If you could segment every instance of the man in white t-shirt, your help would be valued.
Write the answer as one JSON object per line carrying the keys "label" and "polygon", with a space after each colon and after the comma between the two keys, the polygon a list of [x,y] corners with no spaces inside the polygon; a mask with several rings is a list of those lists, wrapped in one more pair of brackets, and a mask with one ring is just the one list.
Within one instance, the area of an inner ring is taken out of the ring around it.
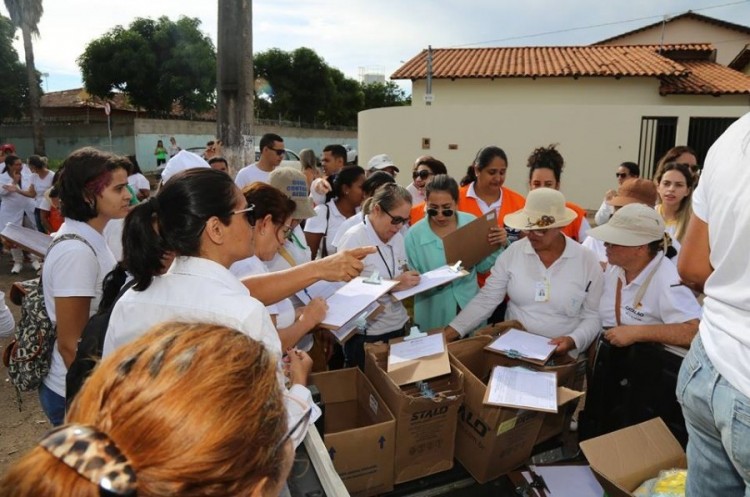
{"label": "man in white t-shirt", "polygon": [[692,197],[693,213],[683,242],[678,264],[679,273],[684,281],[704,289],[705,295],[703,315],[698,334],[682,364],[677,385],[677,398],[682,406],[688,432],[687,458],[689,469],[686,490],[686,496],[750,496],[750,361],[750,224],[750,188],[750,112],[728,128],[709,150],[700,182]]}
{"label": "man in white t-shirt", "polygon": [[240,170],[235,178],[235,184],[241,189],[247,185],[257,181],[268,183],[268,176],[282,161],[285,153],[285,149],[283,139],[279,135],[272,133],[267,133],[262,136],[259,144],[260,156],[258,161],[245,167]]}

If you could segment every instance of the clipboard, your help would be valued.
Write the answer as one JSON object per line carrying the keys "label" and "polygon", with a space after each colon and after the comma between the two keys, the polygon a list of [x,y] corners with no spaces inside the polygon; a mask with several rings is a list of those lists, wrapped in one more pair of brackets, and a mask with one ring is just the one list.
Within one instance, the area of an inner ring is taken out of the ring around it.
{"label": "clipboard", "polygon": [[9,223],[4,227],[0,233],[0,237],[30,252],[43,258],[46,257],[47,250],[52,242],[51,236],[32,229],[14,225]]}
{"label": "clipboard", "polygon": [[[444,336],[440,330],[425,337],[415,338],[410,340],[406,337],[397,338],[389,341],[389,347],[387,363],[387,375],[399,386],[440,376],[445,375],[450,373],[450,364],[447,346]],[[436,340],[438,335],[442,338],[442,352],[435,354],[392,364],[391,361],[391,347],[400,343],[407,342],[419,347],[421,340]]]}
{"label": "clipboard", "polygon": [[397,285],[398,281],[378,279],[373,275],[368,278],[358,277],[352,280],[338,290],[326,300],[329,307],[327,314],[319,326],[327,329],[336,330],[349,323],[354,319],[358,318],[366,308]]}
{"label": "clipboard", "polygon": [[487,238],[490,228],[498,227],[497,213],[494,209],[484,215],[477,218],[448,235],[443,240],[444,250],[447,263],[451,265],[461,260],[464,268],[470,269],[499,248],[487,243]]}
{"label": "clipboard", "polygon": [[[520,367],[510,368],[502,366],[496,366],[492,369],[483,400],[484,405],[530,410],[553,413],[557,413],[560,405],[558,400],[561,388],[557,388],[557,374],[553,372],[534,371]],[[541,404],[547,404],[546,408]]]}
{"label": "clipboard", "polygon": [[521,330],[511,328],[499,334],[492,342],[490,342],[485,348],[487,351],[503,355],[513,359],[517,359],[540,366],[545,366],[554,352],[556,346],[548,345],[549,350],[546,356],[542,359],[532,358],[524,355],[522,347],[506,349],[500,347],[498,343],[503,341],[503,337],[507,338],[512,334],[515,338],[528,340],[542,344],[547,345],[549,338],[534,334]]}
{"label": "clipboard", "polygon": [[454,266],[445,265],[420,275],[420,282],[415,286],[405,290],[394,292],[392,294],[394,298],[400,301],[412,296],[449,283],[455,280],[468,275],[470,273],[460,268],[460,261]]}
{"label": "clipboard", "polygon": [[337,329],[329,329],[329,330],[340,345],[342,345],[348,341],[355,333],[360,323],[360,319],[367,320],[372,319],[381,313],[385,308],[377,302],[379,301],[374,301],[373,303],[366,307],[364,311],[350,320],[350,321]]}

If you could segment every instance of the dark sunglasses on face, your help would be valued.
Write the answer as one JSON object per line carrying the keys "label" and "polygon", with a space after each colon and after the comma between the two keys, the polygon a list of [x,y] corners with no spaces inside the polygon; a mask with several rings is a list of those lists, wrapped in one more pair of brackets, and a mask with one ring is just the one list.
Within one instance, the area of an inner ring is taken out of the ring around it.
{"label": "dark sunglasses on face", "polygon": [[285,149],[273,149],[275,148],[268,147],[269,149],[273,151],[279,156],[280,156],[284,155],[285,151]]}
{"label": "dark sunglasses on face", "polygon": [[387,211],[387,210],[383,208],[382,211],[388,215],[391,219],[390,224],[395,226],[400,225],[404,225],[408,223],[409,219],[398,216],[394,216]]}
{"label": "dark sunglasses on face", "polygon": [[412,174],[413,179],[415,180],[419,178],[423,180],[427,179],[428,177],[432,175],[432,172],[426,170],[423,170],[419,171],[414,171]]}
{"label": "dark sunglasses on face", "polygon": [[626,173],[616,173],[616,177],[619,178],[627,178],[628,176],[628,174]]}
{"label": "dark sunglasses on face", "polygon": [[437,216],[440,212],[445,217],[451,217],[455,214],[453,209],[443,209],[439,211],[438,209],[434,208],[429,208],[425,211],[429,217],[433,217]]}

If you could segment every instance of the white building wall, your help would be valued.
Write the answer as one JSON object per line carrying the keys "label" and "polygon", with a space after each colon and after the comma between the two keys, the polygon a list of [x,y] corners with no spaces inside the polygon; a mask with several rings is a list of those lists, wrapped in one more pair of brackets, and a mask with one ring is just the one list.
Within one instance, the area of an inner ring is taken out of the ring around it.
{"label": "white building wall", "polygon": [[[510,159],[506,185],[525,195],[528,191],[527,158],[534,148],[556,143],[566,163],[562,179],[562,190],[568,199],[588,209],[597,209],[606,190],[616,187],[615,167],[623,161],[638,161],[641,119],[645,116],[678,117],[676,144],[686,144],[690,117],[739,117],[750,110],[748,97],[705,97],[683,96],[663,97],[671,105],[635,104],[625,95],[626,103],[614,105],[582,105],[579,98],[568,104],[544,102],[545,96],[540,94],[537,104],[499,104],[495,103],[456,105],[437,104],[429,107],[416,102],[413,107],[384,108],[359,112],[359,136],[360,156],[364,162],[377,153],[387,153],[402,169],[397,181],[404,186],[411,181],[410,171],[416,156],[429,154],[445,162],[451,175],[460,180],[480,147],[495,144],[504,149]],[[430,140],[430,149],[421,148],[424,137]]]}

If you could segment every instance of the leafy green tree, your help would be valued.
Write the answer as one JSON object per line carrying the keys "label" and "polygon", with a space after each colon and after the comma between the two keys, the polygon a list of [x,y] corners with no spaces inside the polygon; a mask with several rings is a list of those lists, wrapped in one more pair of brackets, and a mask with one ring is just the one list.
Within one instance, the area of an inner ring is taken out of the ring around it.
{"label": "leafy green tree", "polygon": [[406,96],[405,92],[394,82],[390,81],[385,83],[376,83],[362,84],[362,90],[364,94],[364,109],[407,105],[411,103],[411,98]]}
{"label": "leafy green tree", "polygon": [[178,103],[183,115],[203,112],[215,106],[216,92],[216,50],[210,38],[200,31],[200,19],[184,17],[175,22],[161,16],[158,20],[139,18],[132,22],[128,28],[117,26],[106,34],[90,43],[78,60],[86,91],[102,98],[110,98],[115,89],[126,94],[132,104],[158,116],[166,116],[172,112],[174,103]]}
{"label": "leafy green tree", "polygon": [[45,148],[43,132],[43,125],[40,101],[41,93],[38,74],[35,67],[32,36],[39,36],[38,24],[43,13],[42,0],[5,0],[5,5],[9,12],[10,18],[14,26],[21,29],[26,63],[28,97],[29,101],[29,108],[32,120],[34,144],[34,152],[41,155],[45,155]]}
{"label": "leafy green tree", "polygon": [[0,80],[0,122],[4,121],[9,118],[14,119],[20,119],[29,106],[28,87],[26,68],[19,60],[19,56],[12,44],[16,29],[8,18],[0,15],[0,72],[3,76]]}

